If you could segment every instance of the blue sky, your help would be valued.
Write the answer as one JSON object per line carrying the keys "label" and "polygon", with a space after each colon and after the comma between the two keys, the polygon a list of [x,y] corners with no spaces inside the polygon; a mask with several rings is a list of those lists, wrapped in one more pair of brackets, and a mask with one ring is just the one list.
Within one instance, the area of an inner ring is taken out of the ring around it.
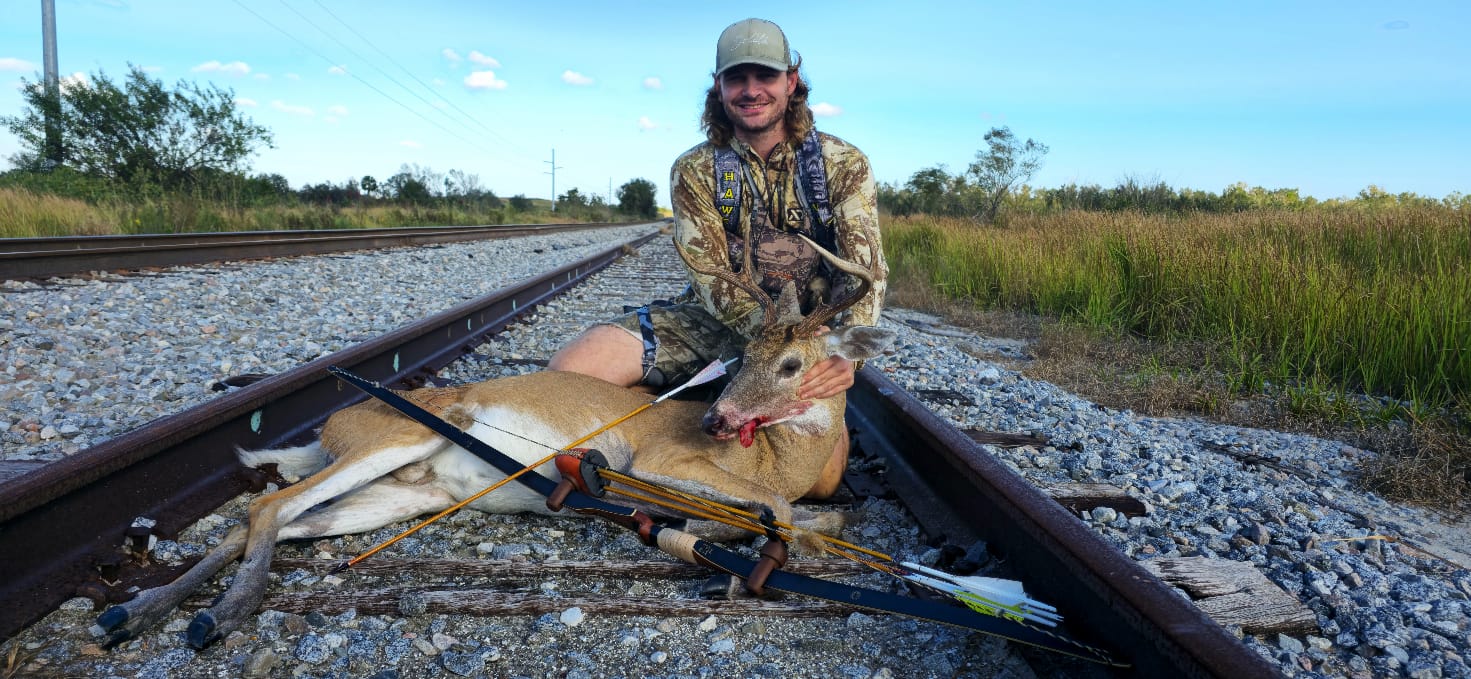
{"label": "blue sky", "polygon": [[[1012,3],[870,2],[621,3],[290,0],[56,0],[60,72],[122,76],[131,62],[171,85],[183,78],[233,89],[245,113],[274,132],[276,146],[254,158],[254,171],[284,174],[294,185],[372,175],[383,180],[405,163],[472,173],[499,195],[550,196],[552,148],[556,148],[556,190],[603,194],[633,177],[652,180],[666,206],[669,164],[700,139],[698,116],[719,32],[733,21],[754,15],[779,22],[804,61],[820,126],[867,151],[879,181],[902,183],[918,170],[939,164],[958,172],[972,160],[988,128],[1005,125],[1052,148],[1033,186],[1094,183],[1110,187],[1127,176],[1216,192],[1237,181],[1327,198],[1352,195],[1369,185],[1439,197],[1471,187],[1471,2],[1018,2]],[[39,1],[0,0],[0,114],[21,111],[20,78],[35,79],[42,66]],[[0,131],[0,160],[18,150],[16,138]]]}

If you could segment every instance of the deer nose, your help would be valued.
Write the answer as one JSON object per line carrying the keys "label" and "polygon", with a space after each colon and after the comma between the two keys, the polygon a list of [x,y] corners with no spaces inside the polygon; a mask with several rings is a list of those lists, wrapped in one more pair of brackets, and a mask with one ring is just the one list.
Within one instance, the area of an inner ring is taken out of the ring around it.
{"label": "deer nose", "polygon": [[713,436],[726,430],[725,418],[712,408],[706,412],[702,419],[702,430],[707,434]]}

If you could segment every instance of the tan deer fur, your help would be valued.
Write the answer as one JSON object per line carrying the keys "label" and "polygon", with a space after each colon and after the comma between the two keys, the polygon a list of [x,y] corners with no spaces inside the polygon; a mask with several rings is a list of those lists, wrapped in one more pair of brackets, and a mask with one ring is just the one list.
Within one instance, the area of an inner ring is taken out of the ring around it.
{"label": "tan deer fur", "polygon": [[[378,401],[372,400],[333,413],[314,444],[285,450],[241,452],[241,462],[251,466],[274,463],[287,475],[304,477],[299,482],[253,500],[248,519],[190,571],[172,583],[140,593],[136,599],[108,610],[97,620],[114,645],[154,624],[233,559],[245,556],[231,586],[211,608],[198,612],[187,634],[190,643],[201,648],[234,630],[262,601],[275,542],[361,532],[445,509],[504,478],[499,470]],[[777,304],[767,304],[768,329],[747,345],[743,366],[713,405],[668,399],[581,445],[602,451],[613,469],[746,508],[771,507],[778,520],[829,534],[841,529],[840,515],[795,512],[790,504],[815,484],[840,437],[846,396],[801,401],[796,395],[807,369],[834,354],[861,361],[884,352],[894,333],[861,325],[818,336],[811,331],[814,318],[795,314],[795,293],[789,288]],[[651,401],[652,397],[595,378],[568,372],[545,371],[458,386],[414,390],[405,396],[526,465]],[[546,512],[545,498],[513,482],[475,501],[470,507],[491,513]],[[714,540],[737,536],[719,523],[691,522],[687,530]],[[750,446],[741,445],[739,430],[759,424]],[[558,478],[549,462],[536,472]],[[833,316],[844,307],[836,305],[825,310]]]}

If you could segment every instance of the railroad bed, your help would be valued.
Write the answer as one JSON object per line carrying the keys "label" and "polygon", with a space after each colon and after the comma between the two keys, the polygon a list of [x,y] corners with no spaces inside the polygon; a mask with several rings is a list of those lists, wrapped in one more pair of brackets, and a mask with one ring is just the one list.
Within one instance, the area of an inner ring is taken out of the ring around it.
{"label": "railroad bed", "polygon": [[[870,363],[961,428],[1046,435],[1052,446],[990,449],[1034,483],[1109,482],[1151,505],[1145,516],[1126,518],[1103,507],[1081,519],[1132,557],[1144,559],[1202,555],[1253,562],[1273,582],[1309,604],[1316,632],[1247,638],[1247,643],[1291,674],[1464,676],[1471,578],[1463,567],[1378,540],[1324,542],[1332,538],[1391,534],[1418,545],[1432,544],[1433,518],[1355,493],[1344,480],[1360,452],[1311,438],[1107,411],[987,361],[1016,347],[967,335],[898,309],[885,320],[902,334],[895,354]],[[3,387],[5,459],[48,460],[209,397],[209,384],[238,372],[277,372],[508,282],[555,265],[544,254],[574,260],[621,238],[613,232],[197,269],[115,281],[64,281],[46,290],[12,285],[0,298],[0,367],[13,381]],[[261,613],[254,628],[200,655],[182,645],[179,632],[192,613],[177,612],[165,626],[104,656],[92,644],[90,602],[74,600],[0,649],[18,647],[36,674],[235,676],[273,666],[270,676],[364,676],[391,666],[402,676],[509,675],[983,676],[1031,674],[1026,662],[995,639],[899,618],[861,614],[812,619],[765,615],[617,615],[595,609],[595,598],[692,596],[693,580],[642,577],[610,564],[607,577],[549,575],[516,580],[527,591],[588,598],[587,609],[516,617],[448,616],[411,610],[349,615]],[[622,302],[665,295],[681,287],[672,250],[659,240],[483,347],[440,375],[460,381],[531,369],[577,330],[620,310]],[[439,558],[626,562],[650,558],[651,552],[613,528],[587,521],[463,513],[374,558]],[[850,538],[904,558],[935,559],[904,512],[887,500],[869,500],[857,509]],[[312,594],[423,584],[423,573],[352,573],[332,580],[296,561],[271,588],[285,602]],[[164,560],[196,554],[244,514],[242,498],[155,551]],[[325,561],[356,553],[397,531],[398,526],[366,535],[282,547],[277,557]],[[473,585],[481,575],[449,575],[445,587]],[[1278,463],[1242,465],[1236,452]],[[1046,601],[1045,586],[1031,592]]]}

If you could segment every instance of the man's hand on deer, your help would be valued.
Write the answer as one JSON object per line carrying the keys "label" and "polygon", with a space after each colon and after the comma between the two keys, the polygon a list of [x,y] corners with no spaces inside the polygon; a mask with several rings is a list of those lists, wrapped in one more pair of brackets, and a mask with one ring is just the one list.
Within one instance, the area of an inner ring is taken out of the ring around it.
{"label": "man's hand on deer", "polygon": [[815,364],[806,374],[798,394],[800,399],[819,399],[832,397],[849,389],[854,383],[855,363],[841,356],[835,355]]}

